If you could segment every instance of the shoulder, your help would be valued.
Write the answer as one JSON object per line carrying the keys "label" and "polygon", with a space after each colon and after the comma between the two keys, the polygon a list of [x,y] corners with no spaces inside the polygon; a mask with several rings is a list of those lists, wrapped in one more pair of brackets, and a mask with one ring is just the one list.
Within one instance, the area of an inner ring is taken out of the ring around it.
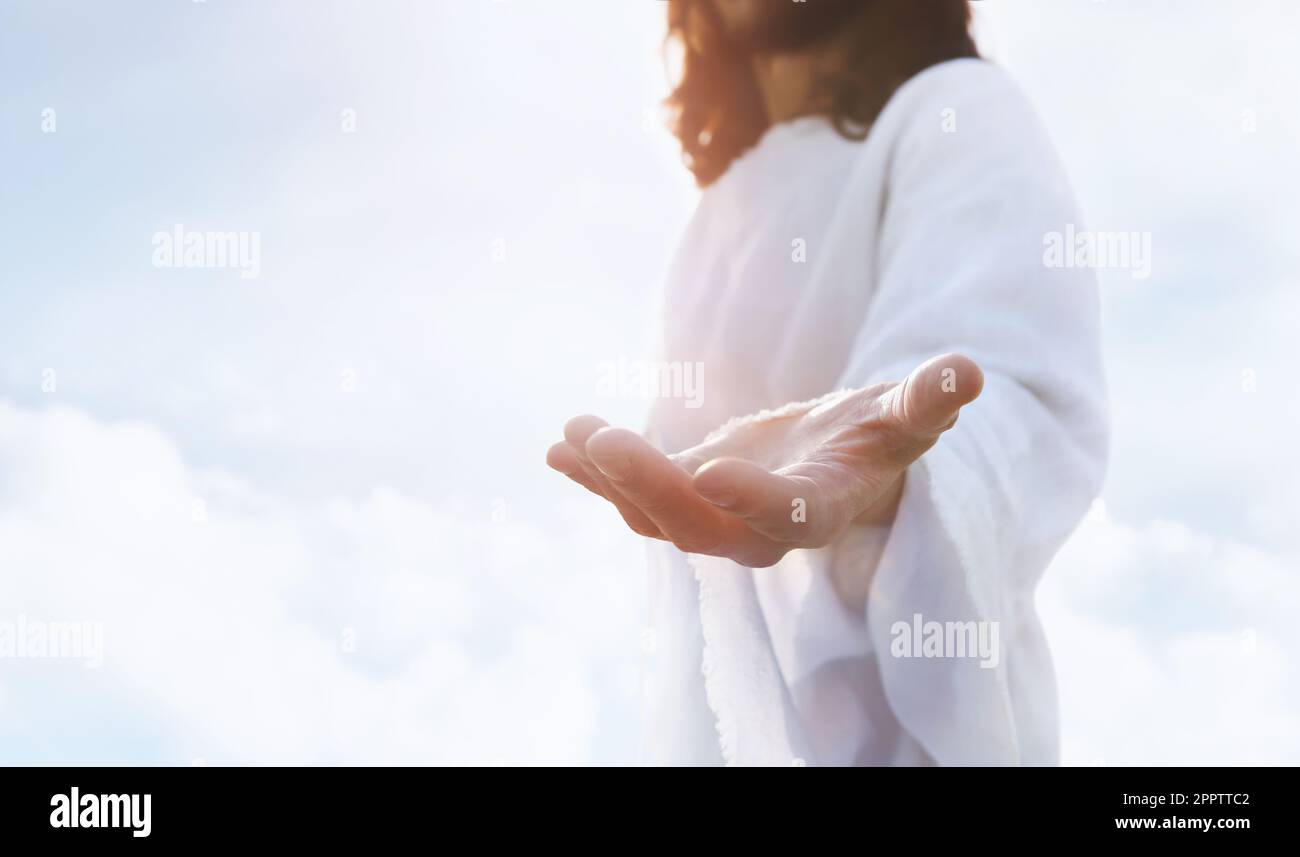
{"label": "shoulder", "polygon": [[893,181],[935,183],[946,177],[1000,179],[1013,183],[1045,183],[1043,190],[1068,193],[1062,166],[1047,131],[1029,97],[1006,70],[990,62],[974,58],[946,61],[920,72],[899,87],[870,132],[885,151]]}
{"label": "shoulder", "polygon": [[955,137],[960,135],[965,124],[978,131],[1009,123],[1019,126],[1040,125],[1036,111],[1026,94],[1006,70],[988,61],[974,58],[962,58],[939,63],[916,74],[901,85],[887,104],[877,121],[877,127],[907,134],[926,133],[929,129]]}

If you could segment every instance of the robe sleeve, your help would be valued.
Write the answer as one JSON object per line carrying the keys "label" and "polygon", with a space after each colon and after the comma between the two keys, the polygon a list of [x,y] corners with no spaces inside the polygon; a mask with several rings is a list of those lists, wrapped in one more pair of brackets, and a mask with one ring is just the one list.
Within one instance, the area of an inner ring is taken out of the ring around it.
{"label": "robe sleeve", "polygon": [[[908,470],[902,500],[868,598],[868,621],[888,701],[904,726],[940,764],[1055,763],[1058,755],[1055,685],[1049,652],[1033,606],[1033,587],[1099,490],[1106,456],[1105,395],[1099,337],[1099,299],[1093,270],[1049,265],[1045,248],[1058,236],[1083,228],[1061,166],[1028,100],[1002,71],[987,65],[957,94],[947,90],[880,121],[898,122],[875,244],[876,293],[840,384],[853,387],[902,378],[925,359],[953,350],[978,361],[986,376],[983,393],[931,450]],[[928,622],[995,623],[998,646],[995,660],[907,655],[917,625]],[[900,642],[904,625],[912,639]]]}

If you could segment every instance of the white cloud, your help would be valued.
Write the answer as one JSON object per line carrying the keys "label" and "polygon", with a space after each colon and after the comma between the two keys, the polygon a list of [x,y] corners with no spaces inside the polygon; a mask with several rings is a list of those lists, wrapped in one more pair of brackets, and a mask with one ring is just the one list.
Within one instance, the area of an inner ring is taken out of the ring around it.
{"label": "white cloud", "polygon": [[[638,630],[619,621],[639,596],[639,553],[632,539],[592,538],[573,520],[590,506],[574,506],[562,536],[554,537],[517,518],[503,501],[483,510],[446,509],[381,488],[360,500],[336,499],[315,508],[295,508],[228,476],[189,468],[168,438],[146,424],[102,424],[68,408],[35,412],[0,403],[0,565],[6,570],[5,618],[93,621],[103,623],[105,664],[99,671],[75,663],[0,661],[0,759],[74,761],[75,743],[60,740],[59,709],[92,713],[84,728],[91,733],[118,719],[130,719],[128,732],[152,737],[124,760],[120,746],[99,748],[106,758],[131,761],[204,759],[255,762],[593,762],[599,721],[610,705],[629,704],[627,682],[606,681],[636,667]],[[344,634],[355,640],[356,652],[345,651]]]}
{"label": "white cloud", "polygon": [[1057,557],[1040,591],[1039,605],[1053,650],[1061,696],[1063,761],[1068,764],[1151,765],[1300,763],[1300,691],[1292,666],[1300,654],[1291,613],[1300,599],[1300,581],[1292,571],[1296,560],[1198,534],[1182,524],[1158,520],[1138,530],[1097,515],[1086,522]]}

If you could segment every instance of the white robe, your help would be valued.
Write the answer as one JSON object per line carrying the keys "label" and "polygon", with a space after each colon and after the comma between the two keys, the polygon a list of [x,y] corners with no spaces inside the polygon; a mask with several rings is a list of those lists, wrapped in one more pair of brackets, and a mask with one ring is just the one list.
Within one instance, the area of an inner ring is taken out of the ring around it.
{"label": "white robe", "polygon": [[[1048,265],[1045,237],[1081,225],[1062,167],[1032,107],[1003,70],[982,61],[963,58],[928,68],[898,89],[863,142],[846,141],[819,117],[776,125],[703,194],[669,274],[663,312],[665,360],[703,364],[702,407],[661,399],[652,411],[649,438],[670,453],[692,445],[729,418],[903,376],[931,356],[956,350],[976,359],[986,374],[984,393],[907,473],[904,494],[891,528],[857,527],[827,549],[793,552],[773,568],[752,570],[718,558],[684,555],[661,542],[651,543],[651,610],[643,758],[650,763],[819,764],[1054,764],[1058,757],[1056,694],[1051,657],[1032,601],[1037,580],[1099,490],[1106,454],[1106,422],[1095,275],[1087,268]],[[998,623],[998,660],[894,656],[895,622],[911,624],[920,621]]]}

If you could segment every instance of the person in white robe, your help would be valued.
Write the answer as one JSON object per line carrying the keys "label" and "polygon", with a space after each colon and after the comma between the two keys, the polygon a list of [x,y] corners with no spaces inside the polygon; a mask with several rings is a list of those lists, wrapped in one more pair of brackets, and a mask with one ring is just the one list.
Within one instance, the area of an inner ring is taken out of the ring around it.
{"label": "person in white robe", "polygon": [[702,194],[665,284],[663,361],[701,366],[702,396],[657,401],[645,437],[589,416],[574,419],[547,458],[552,466],[615,503],[626,523],[649,539],[652,613],[646,694],[645,762],[670,764],[947,765],[1056,764],[1058,757],[1057,699],[1051,657],[1034,605],[1034,587],[1101,487],[1108,437],[1094,272],[1054,264],[1044,247],[1082,223],[1061,165],[1033,108],[1006,71],[978,58],[958,58],[929,65],[893,90],[862,141],[844,135],[821,115],[797,115],[771,124]]}

